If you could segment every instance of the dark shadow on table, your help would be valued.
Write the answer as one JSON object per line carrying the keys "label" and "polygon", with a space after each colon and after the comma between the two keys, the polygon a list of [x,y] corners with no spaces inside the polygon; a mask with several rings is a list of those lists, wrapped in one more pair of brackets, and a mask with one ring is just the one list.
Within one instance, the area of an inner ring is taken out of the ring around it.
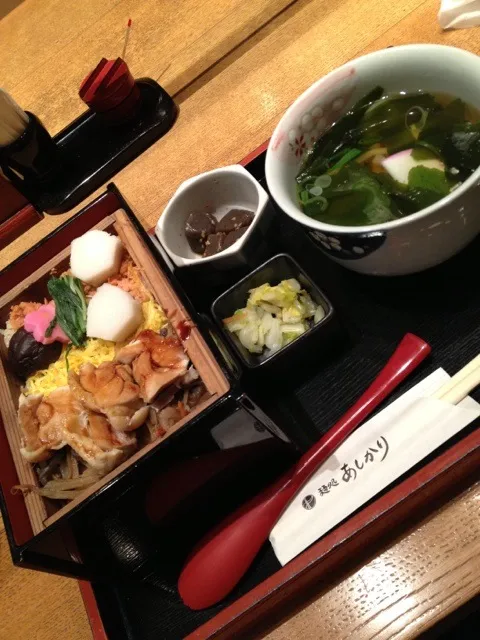
{"label": "dark shadow on table", "polygon": [[1,0],[0,3],[0,20],[4,17],[11,11],[20,4],[21,4],[23,0]]}
{"label": "dark shadow on table", "polygon": [[458,609],[436,625],[431,629],[420,636],[418,640],[478,640],[480,637],[480,596],[477,596]]}

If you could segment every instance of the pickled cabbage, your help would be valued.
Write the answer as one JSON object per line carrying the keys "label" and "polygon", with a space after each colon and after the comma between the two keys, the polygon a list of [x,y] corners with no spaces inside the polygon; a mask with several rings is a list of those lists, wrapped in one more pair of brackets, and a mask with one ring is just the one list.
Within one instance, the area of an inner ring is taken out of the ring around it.
{"label": "pickled cabbage", "polygon": [[248,300],[245,308],[239,309],[230,317],[223,320],[227,329],[238,337],[241,344],[251,353],[270,355],[285,346],[304,333],[315,324],[323,319],[325,315],[325,311],[321,305],[317,305],[296,279],[282,280],[278,285],[273,286],[267,283],[250,290]]}

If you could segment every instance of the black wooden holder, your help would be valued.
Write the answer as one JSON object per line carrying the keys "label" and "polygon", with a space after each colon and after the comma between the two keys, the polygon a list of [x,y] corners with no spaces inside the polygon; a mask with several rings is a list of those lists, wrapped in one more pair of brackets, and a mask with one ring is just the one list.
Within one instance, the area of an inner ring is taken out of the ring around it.
{"label": "black wooden holder", "polygon": [[[135,114],[127,121],[120,124],[108,124],[104,114],[98,115],[89,110],[80,116],[52,139],[57,152],[52,153],[52,140],[38,119],[29,113],[30,122],[25,133],[14,143],[0,152],[0,164],[5,174],[19,191],[39,210],[51,214],[61,214],[76,206],[167,132],[176,121],[177,107],[167,92],[154,80],[145,78],[136,81],[140,90],[141,98]],[[42,160],[43,142],[48,146],[47,166],[40,171],[28,167],[28,157]],[[24,165],[18,165],[18,157]],[[36,145],[32,152],[32,141]]]}

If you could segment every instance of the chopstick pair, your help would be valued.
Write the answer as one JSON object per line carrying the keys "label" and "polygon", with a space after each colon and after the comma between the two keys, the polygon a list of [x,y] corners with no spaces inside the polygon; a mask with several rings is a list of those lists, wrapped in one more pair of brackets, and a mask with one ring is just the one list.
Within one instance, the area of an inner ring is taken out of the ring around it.
{"label": "chopstick pair", "polygon": [[480,354],[474,358],[444,385],[431,396],[433,397],[455,405],[459,403],[468,396],[470,392],[480,385]]}

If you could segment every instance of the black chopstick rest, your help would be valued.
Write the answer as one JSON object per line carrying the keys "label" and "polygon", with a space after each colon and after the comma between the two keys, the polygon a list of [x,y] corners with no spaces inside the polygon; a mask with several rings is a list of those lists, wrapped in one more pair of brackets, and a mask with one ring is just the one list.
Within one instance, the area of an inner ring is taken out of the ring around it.
{"label": "black chopstick rest", "polygon": [[9,179],[23,192],[22,183],[27,187],[29,183],[37,183],[53,172],[56,165],[58,150],[52,138],[37,116],[26,111],[29,121],[24,131],[14,142],[0,148],[0,166],[5,175]]}

